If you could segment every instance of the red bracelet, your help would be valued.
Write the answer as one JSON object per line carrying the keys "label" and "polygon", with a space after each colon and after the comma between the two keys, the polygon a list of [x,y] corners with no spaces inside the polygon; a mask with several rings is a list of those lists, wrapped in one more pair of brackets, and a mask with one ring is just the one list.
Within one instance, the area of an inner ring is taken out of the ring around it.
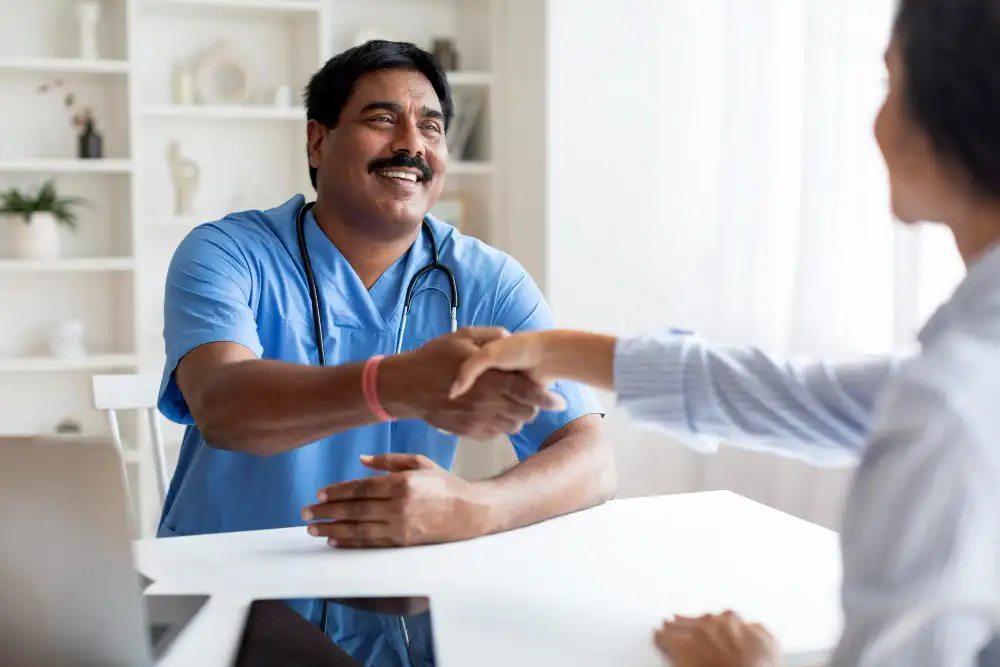
{"label": "red bracelet", "polygon": [[379,401],[377,387],[377,373],[380,362],[384,357],[380,355],[376,355],[367,360],[362,371],[362,390],[368,407],[379,421],[393,421],[393,417],[386,411]]}

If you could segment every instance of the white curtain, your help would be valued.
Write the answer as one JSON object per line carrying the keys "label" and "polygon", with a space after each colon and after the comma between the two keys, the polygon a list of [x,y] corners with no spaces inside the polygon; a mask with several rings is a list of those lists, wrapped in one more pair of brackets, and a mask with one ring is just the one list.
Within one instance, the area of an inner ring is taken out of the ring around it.
{"label": "white curtain", "polygon": [[[962,274],[958,258],[938,229],[902,230],[891,217],[886,173],[871,129],[885,90],[882,57],[890,32],[895,0],[732,0],[728,1],[672,0],[662,5],[659,66],[669,122],[663,124],[659,146],[676,172],[667,177],[682,183],[664,217],[689,222],[675,253],[660,262],[679,264],[671,272],[700,287],[701,298],[688,300],[682,320],[708,338],[721,343],[753,344],[779,355],[840,356],[887,351],[912,341],[915,331]],[[701,456],[661,442],[659,436],[632,431],[631,437],[650,441],[648,447],[632,447],[620,457],[633,494],[727,488],[810,520],[836,528],[851,470],[819,470],[798,462],[724,447],[716,456]],[[675,281],[656,277],[651,266],[645,278],[661,283],[665,295],[682,287]]]}
{"label": "white curtain", "polygon": [[[962,275],[957,256],[939,230],[905,230],[891,218],[886,172],[871,129],[885,92],[884,50],[889,38],[896,0],[547,0],[545,101],[540,105],[529,87],[509,82],[515,102],[530,110],[545,107],[545,140],[538,157],[546,166],[545,288],[560,325],[625,335],[674,326],[688,328],[717,343],[752,344],[775,354],[834,358],[889,350],[912,341],[916,329]],[[636,426],[604,395],[609,431],[617,447],[621,497],[726,488],[815,522],[836,528],[851,470],[822,470],[791,460],[728,448],[709,456],[697,454],[656,432]],[[463,448],[463,471],[479,477],[511,463],[509,444],[491,448],[473,444]],[[530,233],[530,256],[538,255],[537,234]],[[536,217],[510,221],[534,229]],[[506,0],[512,7],[531,0]]]}

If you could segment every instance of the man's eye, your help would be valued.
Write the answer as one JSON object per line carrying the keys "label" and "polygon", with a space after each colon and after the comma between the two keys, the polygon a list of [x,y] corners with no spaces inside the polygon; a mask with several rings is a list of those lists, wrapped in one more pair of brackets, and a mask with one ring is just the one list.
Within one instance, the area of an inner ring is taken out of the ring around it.
{"label": "man's eye", "polygon": [[392,123],[392,118],[387,115],[379,115],[372,118],[373,121],[383,123]]}
{"label": "man's eye", "polygon": [[425,129],[436,133],[440,133],[441,131],[440,127],[435,123],[427,123],[423,125],[424,130]]}

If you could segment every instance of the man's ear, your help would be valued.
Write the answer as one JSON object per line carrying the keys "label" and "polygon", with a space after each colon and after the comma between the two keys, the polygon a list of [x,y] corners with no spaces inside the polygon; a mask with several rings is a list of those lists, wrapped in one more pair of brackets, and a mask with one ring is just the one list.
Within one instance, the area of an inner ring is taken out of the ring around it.
{"label": "man's ear", "polygon": [[316,169],[320,166],[323,142],[326,140],[328,128],[318,121],[311,119],[307,122],[307,146],[309,162],[309,166]]}

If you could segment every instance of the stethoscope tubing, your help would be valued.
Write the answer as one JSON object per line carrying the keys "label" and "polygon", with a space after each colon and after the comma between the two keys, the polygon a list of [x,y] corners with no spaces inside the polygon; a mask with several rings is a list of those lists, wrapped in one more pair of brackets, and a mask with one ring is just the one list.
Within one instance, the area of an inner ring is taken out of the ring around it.
{"label": "stethoscope tubing", "polygon": [[[438,248],[433,231],[425,217],[422,223],[422,231],[428,238],[431,248],[432,261],[419,269],[410,280],[405,291],[403,307],[395,350],[397,354],[401,352],[403,339],[405,333],[407,320],[415,293],[415,288],[420,278],[436,270],[441,271],[448,280],[450,291],[450,329],[453,334],[457,329],[457,316],[460,294],[454,273],[446,266],[440,263]],[[325,340],[322,322],[322,304],[306,243],[304,227],[305,214],[314,206],[315,202],[308,202],[301,207],[298,213],[296,223],[299,248],[310,295],[314,335],[320,365],[326,365]]]}
{"label": "stethoscope tubing", "polygon": [[[446,266],[440,263],[437,243],[433,232],[426,218],[422,222],[422,233],[426,234],[430,242],[432,258],[431,262],[417,271],[409,282],[405,292],[400,324],[397,336],[396,353],[400,353],[416,285],[420,278],[436,270],[443,272],[448,279],[450,290],[450,327],[453,334],[457,329],[457,313],[459,305],[459,289],[453,272]],[[303,204],[298,213],[296,222],[298,243],[309,290],[313,322],[313,328],[320,365],[325,366],[326,361],[321,299],[307,248],[304,227],[305,214],[314,206],[315,202]],[[408,630],[404,618],[400,615],[399,622],[411,667],[415,667]],[[329,600],[324,600],[322,609],[321,625],[324,635],[328,633],[327,621]]]}

